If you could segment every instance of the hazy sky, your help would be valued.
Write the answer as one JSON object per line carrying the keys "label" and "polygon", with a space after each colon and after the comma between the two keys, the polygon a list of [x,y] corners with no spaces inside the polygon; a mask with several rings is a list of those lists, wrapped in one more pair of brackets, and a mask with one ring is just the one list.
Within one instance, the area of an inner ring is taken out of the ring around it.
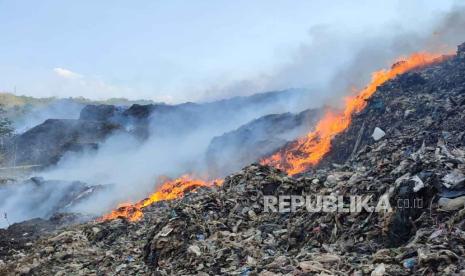
{"label": "hazy sky", "polygon": [[[325,27],[345,35],[381,34],[387,29],[400,29],[421,31],[442,12],[450,10],[454,1],[441,0],[329,1],[316,1],[264,0],[260,1],[178,0],[161,1],[147,0],[132,1],[102,0],[57,1],[47,0],[0,0],[0,91],[13,91],[15,85],[18,94],[37,96],[83,96],[93,98],[123,97],[132,98],[145,98],[174,102],[213,98],[226,87],[265,75],[269,75],[290,63],[295,62],[296,54],[303,45],[312,45],[311,30],[317,27]],[[286,85],[299,86],[291,77]]]}

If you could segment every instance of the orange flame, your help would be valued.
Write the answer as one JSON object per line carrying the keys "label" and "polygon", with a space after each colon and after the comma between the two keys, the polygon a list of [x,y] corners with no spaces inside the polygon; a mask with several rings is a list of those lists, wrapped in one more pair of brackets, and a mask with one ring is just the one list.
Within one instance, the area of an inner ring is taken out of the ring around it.
{"label": "orange flame", "polygon": [[[377,71],[372,74],[371,82],[355,96],[345,97],[345,106],[343,110],[337,111],[328,111],[317,124],[314,131],[310,132],[306,136],[296,140],[269,157],[260,161],[265,165],[271,165],[293,175],[303,172],[320,161],[326,153],[328,153],[331,147],[331,141],[333,137],[347,129],[351,122],[352,115],[359,112],[367,106],[366,100],[370,98],[379,86],[400,74],[435,63],[442,61],[448,57],[439,54],[421,53],[416,53],[405,59],[401,59],[393,65],[391,69]],[[120,204],[117,209],[99,219],[99,221],[111,220],[118,218],[125,218],[131,221],[139,221],[143,216],[143,209],[155,202],[174,199],[182,197],[185,193],[196,189],[200,187],[209,187],[222,185],[224,180],[218,179],[211,181],[206,181],[199,179],[195,179],[188,175],[184,175],[176,179],[164,182],[156,191],[147,198],[134,204],[128,203]]]}
{"label": "orange flame", "polygon": [[218,179],[211,181],[206,181],[192,178],[190,175],[185,175],[173,180],[169,180],[165,182],[152,194],[149,197],[134,204],[128,203],[119,204],[118,208],[98,219],[100,221],[112,220],[118,218],[125,218],[131,221],[138,221],[143,217],[143,213],[142,209],[156,202],[166,200],[170,200],[182,197],[186,193],[194,190],[200,187],[209,187],[222,185],[223,181],[222,179]]}
{"label": "orange flame", "polygon": [[377,71],[372,74],[371,82],[363,89],[358,92],[356,96],[350,96],[345,99],[345,106],[343,110],[337,112],[333,111],[328,111],[316,125],[315,130],[289,144],[269,157],[261,160],[261,164],[274,166],[286,172],[290,175],[295,175],[303,172],[320,161],[326,153],[330,151],[332,138],[347,129],[351,122],[352,115],[359,112],[364,109],[367,104],[366,100],[372,96],[378,87],[387,81],[394,78],[398,75],[414,69],[420,68],[443,60],[448,57],[439,54],[421,53],[415,53],[405,59],[401,59],[393,65],[391,69]]}

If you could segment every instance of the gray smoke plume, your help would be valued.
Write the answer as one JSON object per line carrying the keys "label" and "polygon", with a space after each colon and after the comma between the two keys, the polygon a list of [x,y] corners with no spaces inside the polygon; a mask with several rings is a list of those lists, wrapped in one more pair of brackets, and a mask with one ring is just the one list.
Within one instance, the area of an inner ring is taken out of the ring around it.
{"label": "gray smoke plume", "polygon": [[[357,31],[346,30],[341,26],[318,25],[309,29],[309,43],[300,45],[292,57],[291,61],[277,68],[271,73],[248,79],[222,87],[216,87],[217,90],[205,92],[217,95],[227,95],[241,93],[253,93],[258,91],[277,90],[293,87],[310,87],[317,92],[313,101],[309,102],[309,107],[317,106],[326,101],[337,103],[341,97],[354,87],[362,87],[370,78],[370,72],[388,67],[400,57],[419,51],[427,51],[441,53],[453,53],[457,45],[465,40],[465,5],[455,5],[450,12],[437,12],[433,18],[429,20],[423,19],[424,23],[421,30],[412,30],[395,22],[388,25],[382,30],[373,30],[367,27]],[[417,14],[420,19],[422,14]],[[398,12],[402,17],[402,11]],[[411,11],[414,15],[417,11]]]}
{"label": "gray smoke plume", "polygon": [[[189,118],[170,117],[166,115],[165,121],[168,127],[174,125],[180,130],[178,135],[175,130],[168,135],[159,135],[155,129],[144,143],[127,134],[114,135],[101,144],[98,152],[83,152],[66,155],[56,166],[39,174],[47,179],[76,180],[82,181],[90,185],[111,184],[111,189],[92,198],[75,207],[75,211],[89,212],[98,214],[115,207],[118,202],[138,200],[146,196],[156,188],[156,179],[162,175],[174,177],[186,172],[194,172],[201,173],[207,170],[204,161],[206,149],[213,137],[221,135],[265,114],[301,111],[306,108],[320,107],[324,104],[340,105],[342,96],[350,92],[352,87],[362,87],[370,78],[369,73],[387,67],[400,56],[423,50],[446,52],[455,49],[456,45],[465,40],[465,8],[457,5],[450,13],[439,15],[420,32],[416,33],[393,27],[387,28],[384,32],[372,34],[366,30],[348,34],[336,32],[326,26],[313,27],[309,32],[312,42],[299,48],[292,61],[276,69],[273,74],[252,78],[228,87],[219,87],[218,95],[237,94],[238,90],[253,92],[294,87],[307,87],[312,93],[305,102],[291,103],[283,100],[281,104],[268,109],[254,107],[236,114],[228,121],[218,121],[216,112],[206,116],[205,120],[191,131],[181,131],[192,127]],[[21,213],[23,218],[41,215],[35,210],[24,210],[15,199],[32,190],[26,187],[15,191],[2,189],[0,195],[8,199],[0,204],[0,210],[16,211]],[[159,130],[161,126],[156,124],[151,126]],[[60,193],[60,188],[52,192],[52,194]]]}

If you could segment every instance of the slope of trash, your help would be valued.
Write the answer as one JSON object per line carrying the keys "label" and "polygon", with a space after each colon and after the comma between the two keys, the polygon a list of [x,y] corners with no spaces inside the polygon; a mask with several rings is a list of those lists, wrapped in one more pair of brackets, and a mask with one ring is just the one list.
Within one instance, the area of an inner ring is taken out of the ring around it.
{"label": "slope of trash", "polygon": [[320,109],[309,109],[296,114],[292,113],[272,114],[261,117],[241,126],[237,129],[223,134],[212,139],[208,147],[206,155],[207,165],[209,169],[209,175],[214,176],[219,172],[224,175],[237,171],[243,167],[256,161],[260,158],[270,155],[290,141],[307,133],[318,121],[324,112]]}
{"label": "slope of trash", "polygon": [[[355,116],[349,128],[333,140],[331,151],[316,168],[296,178],[292,178],[274,168],[253,164],[226,178],[222,186],[211,189],[199,189],[181,199],[157,203],[144,209],[144,219],[133,223],[120,219],[100,223],[92,222],[63,228],[9,252],[0,263],[0,274],[49,275],[89,274],[100,275],[114,274],[127,275],[153,274],[158,275],[306,275],[310,274],[327,275],[420,275],[465,273],[465,43],[455,56],[441,63],[402,75],[382,85],[369,101],[365,110]],[[353,196],[371,196],[374,202],[387,199],[393,211],[323,212],[310,212],[304,208],[299,208],[294,212],[264,212],[265,195],[331,195],[348,197]]]}

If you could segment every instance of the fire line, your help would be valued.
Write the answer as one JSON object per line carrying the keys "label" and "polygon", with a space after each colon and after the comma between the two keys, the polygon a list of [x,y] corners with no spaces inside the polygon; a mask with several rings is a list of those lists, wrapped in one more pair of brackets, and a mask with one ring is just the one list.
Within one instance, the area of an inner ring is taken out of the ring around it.
{"label": "fire line", "polygon": [[[316,165],[331,149],[331,141],[336,135],[341,133],[349,127],[353,115],[363,110],[367,104],[366,100],[370,98],[375,92],[377,87],[401,74],[414,69],[418,69],[432,64],[440,62],[449,57],[445,55],[422,52],[415,53],[406,58],[401,58],[389,69],[385,70],[375,71],[372,75],[370,83],[364,88],[357,92],[355,96],[349,96],[344,99],[344,108],[338,111],[334,110],[328,111],[317,124],[314,131],[310,132],[305,136],[290,143],[272,155],[261,160],[261,164],[275,167],[284,171],[290,175],[295,175],[306,171],[312,166]],[[143,216],[143,208],[161,200],[170,200],[182,197],[187,192],[192,191],[200,187],[206,187],[221,186],[224,180],[218,179],[207,181],[187,175],[184,175],[176,179],[164,182],[156,191],[147,198],[133,204],[129,203],[120,204],[118,208],[98,219],[100,221],[104,221],[119,218],[125,218],[131,221],[139,221]]]}
{"label": "fire line", "polygon": [[194,178],[191,176],[186,174],[178,178],[164,182],[157,190],[147,198],[140,201],[134,204],[128,203],[119,204],[118,208],[100,218],[99,221],[104,221],[119,218],[126,218],[130,221],[138,221],[143,217],[143,213],[142,209],[156,202],[164,200],[170,200],[182,197],[187,192],[192,191],[200,187],[209,187],[222,185],[223,181],[222,179],[217,179],[210,181],[206,181]]}
{"label": "fire line", "polygon": [[295,175],[304,172],[316,164],[322,159],[324,155],[330,151],[332,138],[347,129],[351,123],[352,115],[361,111],[365,108],[367,104],[366,100],[372,96],[378,87],[387,81],[394,78],[398,75],[414,69],[417,69],[443,60],[448,57],[440,54],[422,53],[414,53],[409,57],[400,59],[393,65],[391,69],[377,71],[372,73],[371,82],[354,96],[345,97],[345,106],[343,110],[339,111],[328,111],[317,124],[314,131],[310,132],[304,137],[298,139],[292,142],[272,155],[261,160],[261,164],[266,165],[270,165],[280,169],[291,175]]}

